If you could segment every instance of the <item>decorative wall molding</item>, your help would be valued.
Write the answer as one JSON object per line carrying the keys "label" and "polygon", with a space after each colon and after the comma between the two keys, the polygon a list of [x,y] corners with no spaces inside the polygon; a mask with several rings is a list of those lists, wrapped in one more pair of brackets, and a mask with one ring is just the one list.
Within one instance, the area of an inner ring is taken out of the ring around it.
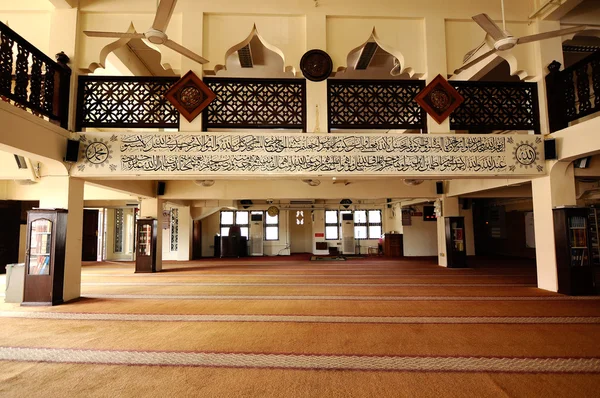
{"label": "decorative wall molding", "polygon": [[[240,133],[166,134],[116,134],[106,140],[103,133],[87,133],[81,136],[81,160],[73,172],[75,176],[158,175],[187,175],[191,176],[240,175],[314,176],[323,174],[356,175],[442,176],[446,175],[497,176],[538,176],[544,174],[543,138],[529,135],[428,135],[388,134],[384,135],[360,134],[314,134],[256,132],[256,134]],[[99,142],[107,155],[99,158],[95,152]]]}

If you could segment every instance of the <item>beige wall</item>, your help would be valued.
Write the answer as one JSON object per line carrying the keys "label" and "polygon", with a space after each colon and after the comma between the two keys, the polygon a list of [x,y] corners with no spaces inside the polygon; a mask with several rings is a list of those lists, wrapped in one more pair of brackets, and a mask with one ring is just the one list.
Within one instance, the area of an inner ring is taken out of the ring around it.
{"label": "beige wall", "polygon": [[[404,256],[410,257],[413,256],[437,256],[437,222],[431,221],[424,221],[422,216],[413,216],[411,219],[411,226],[407,225],[403,226],[403,244]],[[413,206],[417,211],[422,212],[424,207],[422,205]]]}

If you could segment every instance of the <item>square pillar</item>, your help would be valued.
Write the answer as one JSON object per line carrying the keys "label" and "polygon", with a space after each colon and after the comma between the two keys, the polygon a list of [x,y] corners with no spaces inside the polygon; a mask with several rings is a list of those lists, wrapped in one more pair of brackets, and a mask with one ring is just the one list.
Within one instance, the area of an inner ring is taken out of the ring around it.
{"label": "square pillar", "polygon": [[458,197],[447,197],[443,194],[441,201],[442,216],[437,218],[437,227],[438,249],[438,265],[447,267],[447,253],[446,244],[445,221],[445,217],[460,216],[460,210]]}
{"label": "square pillar", "polygon": [[[315,82],[306,79],[306,94],[307,98],[306,102],[307,106],[306,119],[306,132],[328,132],[328,109],[327,86],[327,80]],[[326,14],[314,12],[306,15],[306,30],[307,34],[306,41],[306,51],[314,49],[318,49],[326,51]]]}
{"label": "square pillar", "polygon": [[162,249],[163,245],[162,218],[162,214],[164,201],[163,199],[153,198],[143,199],[142,197],[140,208],[140,218],[154,218],[158,220],[158,226],[156,246],[156,272],[162,271]]}
{"label": "square pillar", "polygon": [[576,206],[576,195],[574,177],[574,170],[572,164],[564,163],[557,163],[551,170],[550,175],[532,180],[532,188],[534,219],[536,261],[538,288],[555,292],[558,291],[558,281],[554,227],[553,208],[559,206]]}
{"label": "square pillar", "polygon": [[58,177],[45,177],[45,179],[51,180],[51,185],[53,189],[46,190],[40,200],[40,208],[48,209],[57,208],[63,208],[68,210],[66,238],[63,301],[66,302],[80,297],[81,291],[81,268],[82,246],[83,218],[84,192],[84,181],[80,179],[66,176]]}

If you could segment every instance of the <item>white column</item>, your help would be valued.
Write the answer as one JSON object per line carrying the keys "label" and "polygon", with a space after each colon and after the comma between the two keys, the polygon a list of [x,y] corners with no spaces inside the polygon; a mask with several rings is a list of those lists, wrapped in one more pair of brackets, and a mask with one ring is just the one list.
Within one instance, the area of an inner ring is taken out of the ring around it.
{"label": "white column", "polygon": [[[446,40],[445,33],[445,21],[443,17],[428,16],[424,21],[425,31],[426,67],[427,72],[426,79],[426,83],[429,84],[439,74],[447,78]],[[449,117],[439,125],[431,116],[427,115],[427,124],[429,133],[450,133]]]}
{"label": "white column", "polygon": [[82,245],[84,190],[84,181],[80,179],[64,176],[59,177],[44,177],[52,180],[52,185],[54,189],[46,191],[40,199],[40,208],[50,209],[55,208],[63,208],[68,210],[67,223],[65,257],[65,266],[63,300],[66,302],[80,297],[81,289],[81,267]]}
{"label": "white column", "polygon": [[[317,82],[306,80],[307,110],[307,121],[306,132],[327,132],[328,107],[327,96],[327,81]],[[326,52],[326,15],[322,13],[310,13],[306,15],[306,51],[314,49],[320,49]],[[318,107],[318,117],[317,114],[317,105]]]}
{"label": "white column", "polygon": [[147,199],[141,199],[140,218],[154,218],[158,220],[158,226],[156,248],[156,271],[162,271],[162,244],[163,240],[162,223],[162,213],[164,200],[156,198],[151,198]]}
{"label": "white column", "polygon": [[[547,67],[554,59],[564,65],[562,46],[562,40],[559,36],[558,38],[550,39],[534,42],[535,56],[536,75],[540,77],[538,81],[538,95],[540,118],[540,128],[542,134],[549,134],[548,113],[545,78],[548,73]],[[559,21],[538,20],[535,25],[536,27],[536,33],[540,33],[555,30],[559,30],[561,27]]]}
{"label": "white column", "polygon": [[574,177],[574,172],[572,164],[558,163],[551,169],[550,175],[532,180],[535,240],[538,288],[556,292],[558,288],[558,284],[556,254],[553,213],[552,209],[557,206],[570,205],[576,205],[576,197]]}
{"label": "white column", "polygon": [[[197,54],[203,55],[203,12],[185,10],[182,15],[182,45]],[[182,55],[181,58],[181,75],[182,77],[191,69],[201,80],[203,76],[203,66],[200,64]],[[202,112],[190,123],[182,116],[180,116],[180,131],[195,132],[200,132],[202,128]],[[207,112],[206,108],[203,112]]]}
{"label": "white column", "polygon": [[447,197],[444,195],[441,200],[442,216],[437,218],[438,253],[438,265],[447,267],[447,252],[446,245],[445,222],[445,218],[460,215],[458,197]]}
{"label": "white column", "polygon": [[61,9],[56,8],[51,13],[49,41],[50,58],[54,59],[54,55],[62,51],[70,58],[71,76],[69,110],[69,129],[74,131],[77,106],[77,90],[78,60],[76,56],[77,52],[79,28],[79,8]]}

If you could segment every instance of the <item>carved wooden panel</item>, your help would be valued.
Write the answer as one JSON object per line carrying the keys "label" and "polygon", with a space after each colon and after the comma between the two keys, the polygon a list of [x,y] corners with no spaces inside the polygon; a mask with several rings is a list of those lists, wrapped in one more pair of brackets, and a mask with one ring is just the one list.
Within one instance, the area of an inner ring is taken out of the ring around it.
{"label": "carved wooden panel", "polygon": [[102,76],[79,76],[78,105],[78,129],[89,127],[144,128],[179,128],[179,111],[165,98],[165,94],[179,78],[165,77],[124,77]]}
{"label": "carved wooden panel", "polygon": [[426,121],[425,112],[414,99],[425,86],[425,82],[418,80],[336,80],[329,79],[328,84],[328,117],[329,129],[337,128],[344,129],[426,129]]}
{"label": "carved wooden panel", "polygon": [[449,81],[463,97],[464,101],[450,116],[450,129],[455,130],[467,130],[477,132],[488,132],[494,130],[532,130],[539,134],[540,130],[537,87],[536,83],[506,82]]}
{"label": "carved wooden panel", "polygon": [[[68,90],[71,72],[67,66],[62,66],[51,59],[0,21],[0,95],[2,99],[9,102],[38,116],[45,116],[51,120],[60,121],[62,127],[66,127],[68,116]],[[65,94],[64,87],[68,87]]]}
{"label": "carved wooden panel", "polygon": [[306,130],[306,81],[299,79],[252,79],[230,78],[205,78],[204,83],[216,94],[216,98],[203,113],[203,129],[214,128],[281,128]]}

